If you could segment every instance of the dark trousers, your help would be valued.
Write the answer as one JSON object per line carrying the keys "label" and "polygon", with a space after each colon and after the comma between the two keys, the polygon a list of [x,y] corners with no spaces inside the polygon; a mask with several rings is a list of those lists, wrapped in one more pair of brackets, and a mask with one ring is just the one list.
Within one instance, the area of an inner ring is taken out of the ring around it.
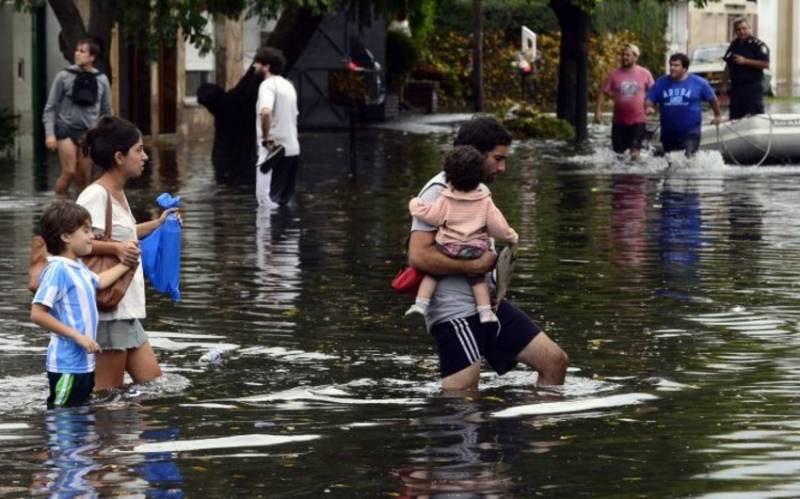
{"label": "dark trousers", "polygon": [[761,82],[732,85],[730,92],[730,102],[729,115],[730,119],[740,119],[748,115],[760,114],[764,114],[763,93],[763,87]]}
{"label": "dark trousers", "polygon": [[271,200],[282,205],[288,204],[294,196],[297,171],[299,164],[299,156],[282,157],[272,168],[272,177],[270,187],[270,196]]}
{"label": "dark trousers", "polygon": [[620,154],[624,153],[627,149],[641,150],[643,141],[646,133],[646,125],[642,123],[628,125],[618,124],[612,124],[612,148],[615,153]]}
{"label": "dark trousers", "polygon": [[700,135],[691,134],[679,139],[670,139],[662,138],[663,152],[667,153],[675,151],[683,151],[687,157],[693,156],[699,148],[700,139]]}

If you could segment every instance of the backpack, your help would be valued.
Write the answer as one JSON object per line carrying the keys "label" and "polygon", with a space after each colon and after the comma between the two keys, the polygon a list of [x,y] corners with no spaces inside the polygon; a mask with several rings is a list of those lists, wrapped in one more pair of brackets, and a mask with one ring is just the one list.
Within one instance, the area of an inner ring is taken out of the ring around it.
{"label": "backpack", "polygon": [[94,105],[98,99],[98,85],[96,77],[99,73],[69,69],[67,70],[76,75],[72,86],[71,97],[73,102],[77,105],[85,107]]}

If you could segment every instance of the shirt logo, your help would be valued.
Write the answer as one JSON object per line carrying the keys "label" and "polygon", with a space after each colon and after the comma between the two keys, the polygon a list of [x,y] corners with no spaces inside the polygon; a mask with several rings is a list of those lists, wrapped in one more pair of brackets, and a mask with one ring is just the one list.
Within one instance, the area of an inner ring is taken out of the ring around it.
{"label": "shirt logo", "polygon": [[691,97],[692,93],[691,89],[683,88],[672,88],[663,91],[662,95],[665,105],[674,106],[684,106],[689,104],[689,100]]}
{"label": "shirt logo", "polygon": [[637,95],[639,91],[639,84],[635,81],[622,81],[620,88],[620,96],[625,97],[632,97]]}

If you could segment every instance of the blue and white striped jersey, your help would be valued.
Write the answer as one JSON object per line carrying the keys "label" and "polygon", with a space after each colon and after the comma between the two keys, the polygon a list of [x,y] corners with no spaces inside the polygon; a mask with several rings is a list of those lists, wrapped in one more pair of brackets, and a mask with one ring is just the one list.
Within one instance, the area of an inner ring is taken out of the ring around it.
{"label": "blue and white striped jersey", "polygon": [[[72,260],[61,256],[48,257],[48,264],[41,274],[39,287],[32,302],[48,307],[51,315],[64,324],[95,340],[98,323],[98,312],[96,302],[96,291],[99,285],[99,277],[85,266],[80,260]],[[95,368],[95,354],[87,354],[85,350],[72,340],[51,332],[46,361],[46,368],[48,372],[77,374],[93,372]]]}

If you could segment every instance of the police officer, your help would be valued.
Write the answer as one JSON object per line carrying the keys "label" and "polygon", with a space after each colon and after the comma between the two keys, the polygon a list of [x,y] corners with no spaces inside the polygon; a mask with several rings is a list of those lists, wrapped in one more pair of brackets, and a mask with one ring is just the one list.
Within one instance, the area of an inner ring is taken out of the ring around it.
{"label": "police officer", "polygon": [[764,69],[769,69],[769,49],[765,43],[751,34],[749,21],[743,17],[734,20],[734,30],[737,36],[731,43],[723,59],[728,63],[721,84],[721,92],[724,92],[729,75],[731,84],[730,93],[730,119],[739,119],[752,114],[764,114],[762,79]]}

